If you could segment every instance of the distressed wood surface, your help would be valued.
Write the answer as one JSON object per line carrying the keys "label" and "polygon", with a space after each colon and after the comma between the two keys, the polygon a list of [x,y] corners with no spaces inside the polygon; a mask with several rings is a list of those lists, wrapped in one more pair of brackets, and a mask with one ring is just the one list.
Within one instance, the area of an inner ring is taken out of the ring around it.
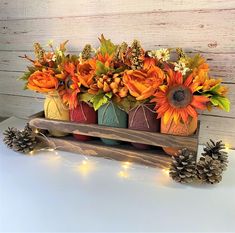
{"label": "distressed wood surface", "polygon": [[90,141],[86,142],[76,141],[71,137],[57,138],[48,137],[53,146],[58,147],[58,150],[62,150],[89,156],[93,156],[105,158],[119,161],[132,162],[152,167],[169,168],[171,161],[171,157],[165,154],[161,149],[145,150],[134,149],[132,146],[128,145],[110,146],[106,145],[99,141]]}
{"label": "distressed wood surface", "polygon": [[235,24],[235,10],[212,10],[173,12],[155,12],[149,13],[127,14],[92,16],[86,17],[82,16],[59,18],[51,18],[19,20],[6,20],[0,21],[0,50],[31,50],[33,41],[40,41],[43,45],[47,43],[48,39],[54,39],[56,43],[69,39],[71,43],[69,48],[72,50],[76,49],[81,50],[84,45],[88,42],[95,46],[99,44],[97,38],[102,33],[117,43],[123,40],[129,42],[136,38],[142,41],[143,46],[147,49],[160,47],[178,47],[189,48],[198,51],[220,53],[235,53],[234,40],[235,36],[233,32]]}
{"label": "distressed wood surface", "polygon": [[32,2],[28,0],[17,0],[13,1],[5,0],[0,0],[0,6],[1,12],[0,19],[4,20],[9,19],[41,18],[56,17],[86,16],[93,15],[100,15],[111,14],[148,12],[165,11],[185,11],[198,10],[221,9],[230,9],[235,7],[235,0],[209,0],[190,0],[192,1],[184,0],[173,0],[169,1],[161,0],[149,0],[145,1],[139,0],[98,0],[69,0],[69,2],[64,0],[50,1],[34,0],[32,5]]}
{"label": "distressed wood surface", "polygon": [[40,111],[43,109],[43,99],[34,97],[36,98],[22,96],[14,95],[10,95],[0,94],[0,115],[4,117],[15,116],[17,116],[23,118],[27,118],[28,116]]}
{"label": "distressed wood surface", "polygon": [[[24,81],[18,79],[22,76],[22,73],[16,72],[12,72],[0,71],[0,92],[1,94],[14,95],[26,96],[36,98],[44,98],[45,95],[41,94],[28,90],[24,90],[24,87],[25,85]],[[36,103],[34,100],[31,105],[36,104]]]}
{"label": "distressed wood surface", "polygon": [[54,130],[58,130],[67,133],[81,134],[84,135],[109,139],[119,140],[127,142],[141,143],[144,144],[155,146],[177,147],[180,149],[186,147],[193,151],[197,152],[198,142],[198,135],[187,137],[178,136],[163,134],[156,132],[139,131],[135,130],[121,128],[117,128],[105,126],[94,124],[86,124],[70,122],[54,120],[51,120],[43,118],[30,119],[29,123],[32,127],[41,129]]}

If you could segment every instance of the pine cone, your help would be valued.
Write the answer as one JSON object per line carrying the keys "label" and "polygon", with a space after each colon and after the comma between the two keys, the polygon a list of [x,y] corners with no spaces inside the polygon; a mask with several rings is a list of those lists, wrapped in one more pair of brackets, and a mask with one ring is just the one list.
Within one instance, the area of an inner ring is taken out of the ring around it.
{"label": "pine cone", "polygon": [[91,58],[92,48],[90,44],[86,44],[83,50],[81,55],[83,60],[89,60],[87,59]]}
{"label": "pine cone", "polygon": [[4,139],[3,140],[6,145],[10,148],[12,148],[13,144],[13,139],[14,141],[17,131],[17,129],[12,127],[10,128],[9,126],[8,129],[4,131],[3,135],[5,135]]}
{"label": "pine cone", "polygon": [[33,150],[36,144],[36,140],[34,136],[29,132],[24,130],[25,131],[20,131],[16,132],[15,138],[14,139],[12,145],[13,150],[16,151],[24,153],[28,153]]}
{"label": "pine cone", "polygon": [[215,143],[214,141],[210,139],[210,142],[207,143],[205,148],[203,148],[204,152],[203,154],[202,152],[202,156],[210,156],[212,159],[217,160],[221,162],[221,167],[223,171],[226,170],[228,162],[228,157],[227,152],[223,151],[224,148],[225,150],[225,145],[221,142],[223,141],[219,141]]}
{"label": "pine cone", "polygon": [[131,54],[130,58],[131,64],[131,68],[134,70],[138,69],[142,69],[143,68],[144,52],[144,51],[141,46],[139,41],[135,40],[134,40],[131,47]]}
{"label": "pine cone", "polygon": [[215,160],[211,157],[208,155],[204,156],[206,157],[201,157],[197,165],[197,172],[198,178],[202,180],[205,183],[212,184],[219,183],[222,179],[222,171],[221,163],[219,160]]}
{"label": "pine cone", "polygon": [[27,123],[24,129],[24,131],[28,131],[30,133],[34,132],[33,131],[29,124],[30,123]]}
{"label": "pine cone", "polygon": [[196,155],[192,152],[190,151],[186,148],[183,149],[178,151],[178,155],[172,157],[172,163],[171,165],[169,174],[172,178],[174,180],[181,183],[191,183],[196,177]]}

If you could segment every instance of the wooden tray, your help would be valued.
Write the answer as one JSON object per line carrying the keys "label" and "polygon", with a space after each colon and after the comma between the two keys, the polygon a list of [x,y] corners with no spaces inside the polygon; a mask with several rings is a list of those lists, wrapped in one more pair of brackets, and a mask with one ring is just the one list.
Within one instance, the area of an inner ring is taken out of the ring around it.
{"label": "wooden tray", "polygon": [[[151,132],[120,128],[111,127],[94,124],[86,124],[64,121],[45,119],[44,116],[44,112],[40,112],[30,117],[29,123],[31,127],[47,130],[57,130],[65,132],[91,136],[96,137],[94,140],[83,142],[75,140],[72,136],[58,137],[57,138],[48,136],[48,139],[60,150],[68,151],[86,155],[95,156],[122,161],[136,162],[137,163],[153,167],[159,167],[163,168],[168,167],[171,161],[171,157],[164,153],[161,147],[176,147],[180,149],[185,147],[197,153],[198,145],[198,137],[200,125],[198,123],[198,129],[194,136],[179,136],[164,134],[156,132]],[[96,138],[102,138],[119,140],[125,142],[123,145],[111,146],[106,145]],[[134,148],[131,144],[127,144],[127,142],[141,143],[153,146],[153,149],[143,150]]]}

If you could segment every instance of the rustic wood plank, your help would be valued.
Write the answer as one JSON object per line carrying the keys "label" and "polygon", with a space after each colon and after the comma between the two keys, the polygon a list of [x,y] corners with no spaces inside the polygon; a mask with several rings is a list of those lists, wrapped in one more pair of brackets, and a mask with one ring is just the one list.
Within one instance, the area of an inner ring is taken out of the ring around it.
{"label": "rustic wood plank", "polygon": [[161,47],[174,47],[193,48],[200,51],[219,53],[235,53],[235,36],[233,32],[235,25],[235,9],[229,10],[206,10],[183,12],[160,12],[129,14],[109,15],[82,17],[84,16],[61,18],[54,18],[36,19],[0,21],[0,50],[31,50],[33,41],[38,41],[45,45],[49,39],[54,39],[56,43],[69,39],[71,43],[69,48],[74,51],[75,49],[80,50],[88,41],[95,46],[98,44],[97,38],[102,33],[117,43],[123,40],[129,42],[136,38],[140,40],[146,49]]}
{"label": "rustic wood plank", "polygon": [[171,161],[171,157],[165,154],[161,149],[147,150],[140,150],[135,149],[130,145],[108,146],[99,141],[90,141],[86,142],[76,141],[70,137],[60,138],[56,138],[48,137],[53,146],[58,147],[58,150],[61,150],[80,154],[89,156],[93,156],[116,160],[118,161],[133,162],[144,165],[152,167],[169,168]]}
{"label": "rustic wood plank", "polygon": [[178,147],[179,149],[186,147],[196,152],[198,143],[198,136],[190,136],[185,137],[163,134],[156,132],[150,132],[134,130],[121,128],[117,128],[105,126],[94,124],[85,124],[70,122],[61,121],[55,120],[51,120],[43,118],[34,118],[29,121],[30,125],[36,128],[43,129],[52,130],[58,130],[67,133],[81,134],[84,135],[109,139],[122,140],[120,141],[139,143],[155,146]]}
{"label": "rustic wood plank", "polygon": [[[235,75],[234,77],[235,69],[235,53],[220,53],[222,54],[214,53],[202,53],[202,54],[207,60],[210,67],[211,72],[210,73],[211,75],[216,77],[220,77],[224,79],[224,82],[235,83]],[[0,71],[25,71],[27,66],[31,64],[18,56],[26,54],[29,56],[33,58],[34,56],[32,52],[28,51],[1,51],[0,54]],[[16,77],[20,77],[21,73],[11,73],[5,74],[7,73],[0,72],[0,78],[4,76],[6,76],[6,78],[15,76]],[[71,53],[76,54],[78,54],[78,51],[71,51]]]}
{"label": "rustic wood plank", "polygon": [[235,140],[234,142],[235,136],[235,119],[228,118],[222,117],[217,117],[202,115],[204,116],[200,116],[201,128],[199,136],[199,142],[200,144],[204,144],[209,141],[210,138],[214,140],[221,140],[225,143],[228,148],[235,149]]}
{"label": "rustic wood plank", "polygon": [[162,11],[180,11],[191,10],[214,9],[230,9],[235,7],[235,0],[214,0],[210,1],[206,0],[194,0],[190,1],[186,0],[180,0],[182,1],[174,0],[169,1],[161,0],[150,0],[146,1],[138,0],[111,0],[78,0],[71,0],[68,2],[64,0],[50,1],[33,0],[33,4],[30,0],[13,1],[5,0],[1,0],[0,3],[1,14],[0,17],[1,20],[10,19],[34,18],[61,17],[81,16],[94,15],[114,14],[127,13],[149,12]]}
{"label": "rustic wood plank", "polygon": [[7,117],[14,116],[21,117],[25,118],[34,113],[41,111],[43,108],[43,99],[39,98],[26,97],[14,95],[10,95],[0,94],[0,116]]}
{"label": "rustic wood plank", "polygon": [[24,81],[20,80],[18,80],[22,73],[16,72],[10,72],[0,71],[0,92],[1,94],[16,95],[27,96],[37,98],[43,98],[46,96],[42,94],[41,94],[28,90],[24,90],[24,85],[25,85]]}

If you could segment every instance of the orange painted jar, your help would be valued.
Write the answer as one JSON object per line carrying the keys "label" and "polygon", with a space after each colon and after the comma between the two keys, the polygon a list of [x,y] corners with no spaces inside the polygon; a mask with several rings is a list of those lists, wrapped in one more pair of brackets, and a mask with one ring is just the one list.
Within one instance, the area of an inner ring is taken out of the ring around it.
{"label": "orange painted jar", "polygon": [[[191,120],[189,120],[188,124],[187,124],[180,122],[176,124],[175,125],[174,121],[170,122],[170,121],[166,124],[165,125],[162,119],[161,124],[161,133],[169,134],[173,135],[186,136],[192,135],[196,132],[198,124],[198,117],[194,117],[196,118],[191,118]],[[163,150],[168,154],[174,156],[176,155],[179,149],[180,148],[170,147],[163,147]]]}

